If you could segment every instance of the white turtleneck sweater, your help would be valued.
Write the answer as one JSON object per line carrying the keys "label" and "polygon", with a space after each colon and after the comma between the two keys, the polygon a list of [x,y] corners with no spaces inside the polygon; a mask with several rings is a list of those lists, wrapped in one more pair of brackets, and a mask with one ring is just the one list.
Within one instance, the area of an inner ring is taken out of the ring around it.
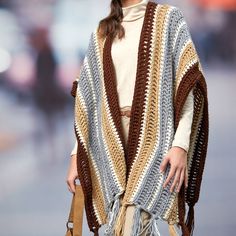
{"label": "white turtleneck sweater", "polygon": [[[136,4],[126,7],[122,8],[124,17],[122,23],[125,30],[125,37],[120,40],[117,36],[113,42],[111,52],[116,75],[118,96],[120,108],[127,107],[131,107],[133,98],[136,75],[137,65],[137,60],[139,41],[145,13],[146,7],[148,0],[143,0]],[[173,140],[172,146],[177,146],[182,148],[187,151],[188,151],[191,129],[193,113],[193,93],[194,92],[190,91],[183,108],[182,115]],[[76,141],[73,149],[71,152],[71,156],[77,153],[77,141]]]}

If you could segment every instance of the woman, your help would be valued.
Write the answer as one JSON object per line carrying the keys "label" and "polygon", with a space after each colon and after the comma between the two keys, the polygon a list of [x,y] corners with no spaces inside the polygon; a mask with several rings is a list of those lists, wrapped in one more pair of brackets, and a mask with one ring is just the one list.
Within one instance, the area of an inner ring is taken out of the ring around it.
{"label": "woman", "polygon": [[[207,89],[201,66],[185,20],[182,13],[177,7],[148,0],[111,0],[111,12],[108,17],[100,21],[98,28],[92,33],[89,45],[79,77],[73,83],[72,94],[75,98],[75,132],[77,140],[71,154],[71,160],[67,178],[68,189],[73,193],[75,189],[75,179],[79,177],[85,197],[86,214],[90,230],[97,236],[100,225],[105,225],[105,235],[122,235],[126,236],[137,235],[160,235],[158,228],[158,221],[162,220],[168,223],[170,235],[177,235],[180,227],[184,236],[192,234],[194,223],[193,207],[198,199],[208,140],[208,112]],[[185,210],[185,201],[189,207],[187,219],[184,222]]]}

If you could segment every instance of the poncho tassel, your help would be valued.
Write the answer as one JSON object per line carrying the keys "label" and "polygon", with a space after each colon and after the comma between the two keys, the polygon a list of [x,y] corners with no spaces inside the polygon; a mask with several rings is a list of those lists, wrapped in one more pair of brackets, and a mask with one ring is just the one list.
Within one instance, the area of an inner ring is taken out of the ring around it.
{"label": "poncho tassel", "polygon": [[94,231],[94,236],[99,236],[98,230],[100,229],[96,228],[97,229],[94,229],[93,233]]}
{"label": "poncho tassel", "polygon": [[161,236],[160,232],[158,228],[158,224],[157,223],[159,219],[159,217],[157,218],[153,216],[152,216],[150,220],[150,227],[151,231],[150,232],[150,236]]}
{"label": "poncho tassel", "polygon": [[159,219],[159,217],[151,216],[148,220],[147,224],[144,227],[142,216],[141,218],[141,213],[142,209],[141,208],[136,206],[136,207],[133,218],[133,222],[132,231],[131,235],[134,236],[139,236],[143,234],[145,231],[145,235],[148,233],[149,236],[161,236],[160,232],[158,228],[157,222]]}
{"label": "poncho tassel", "polygon": [[178,225],[181,226],[182,234],[182,236],[190,236],[190,234],[187,226],[184,220],[185,212],[185,200],[184,202],[185,194],[185,187],[183,184],[180,189],[180,191],[178,195],[178,200],[179,216],[179,221]]}
{"label": "poncho tassel", "polygon": [[190,236],[194,235],[193,234],[194,226],[194,207],[191,203],[189,206],[188,216],[187,214],[186,224],[190,233]]}
{"label": "poncho tassel", "polygon": [[183,233],[182,236],[190,236],[188,229],[184,222],[180,222],[179,224],[181,227]]}
{"label": "poncho tassel", "polygon": [[142,230],[143,224],[142,226],[143,221],[142,223],[141,213],[141,209],[138,207],[136,208],[135,209],[133,217],[133,223],[131,236],[136,236],[140,234],[138,233]]}
{"label": "poncho tassel", "polygon": [[114,232],[114,226],[120,207],[120,195],[117,195],[115,198],[114,202],[113,203],[112,207],[110,207],[108,215],[108,222],[106,226],[104,234],[105,236],[109,236],[114,235],[113,230]]}
{"label": "poncho tassel", "polygon": [[125,221],[125,217],[126,213],[127,205],[122,205],[122,206],[119,213],[117,220],[114,227],[114,236],[119,236],[123,235],[123,232],[124,228],[123,228]]}
{"label": "poncho tassel", "polygon": [[157,224],[159,219],[161,219],[159,218],[161,217],[151,216],[148,222],[142,230],[138,235],[141,235],[144,231],[144,229],[145,231],[146,229],[145,236],[147,232],[149,234],[147,235],[154,236],[161,236],[160,232],[158,228],[158,224]]}

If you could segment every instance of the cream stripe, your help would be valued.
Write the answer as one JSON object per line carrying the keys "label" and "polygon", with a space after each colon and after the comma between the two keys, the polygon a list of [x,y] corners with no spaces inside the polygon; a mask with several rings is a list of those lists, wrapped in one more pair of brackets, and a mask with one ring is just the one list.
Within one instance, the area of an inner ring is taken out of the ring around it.
{"label": "cream stripe", "polygon": [[[134,198],[137,193],[137,189],[141,183],[140,176],[142,179],[145,173],[141,174],[143,173],[146,164],[152,157],[151,153],[155,144],[155,140],[148,140],[147,128],[150,127],[150,121],[152,124],[153,120],[147,119],[147,114],[149,114],[149,119],[151,113],[148,112],[150,108],[150,103],[153,97],[153,91],[155,94],[155,90],[148,88],[153,86],[153,82],[157,84],[157,88],[159,83],[158,79],[155,81],[151,81],[152,77],[150,73],[154,73],[149,71],[148,82],[148,86],[145,92],[146,96],[145,101],[144,114],[145,114],[141,129],[140,144],[146,144],[146,145],[139,145],[134,164],[130,176],[130,180],[127,186],[127,200],[129,197],[129,201],[133,201]],[[160,40],[161,36],[156,36],[164,31],[160,27],[164,24],[158,24],[157,20],[162,21],[168,8],[167,6],[160,6],[158,5],[155,11],[155,20],[153,21],[155,34],[153,34],[152,41],[152,53],[159,53],[152,58],[161,58],[157,55],[160,54],[163,47],[157,44],[157,45],[154,51],[154,42],[159,38]],[[156,132],[155,136],[157,136],[158,128],[158,122],[154,122],[154,123],[150,131],[150,128],[148,132]],[[152,64],[150,68],[152,69],[155,68],[160,74],[160,69],[158,69],[162,66],[158,64],[154,66]],[[149,160],[142,159],[142,155],[149,157]],[[146,147],[148,142],[150,143],[150,147]],[[160,63],[156,59],[154,63]],[[156,109],[158,109],[158,105],[156,103]],[[157,110],[153,114],[158,114]],[[137,159],[137,156],[141,158]],[[156,94],[154,97],[155,98]]]}

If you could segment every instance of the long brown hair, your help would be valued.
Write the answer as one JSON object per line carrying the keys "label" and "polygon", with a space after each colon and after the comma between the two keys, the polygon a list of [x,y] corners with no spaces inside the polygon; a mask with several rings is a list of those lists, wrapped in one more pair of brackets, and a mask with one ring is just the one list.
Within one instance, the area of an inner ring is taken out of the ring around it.
{"label": "long brown hair", "polygon": [[110,4],[110,10],[111,8],[110,14],[99,22],[98,31],[101,36],[101,37],[105,37],[110,34],[112,38],[116,37],[118,34],[118,38],[120,38],[124,37],[125,33],[125,31],[122,25],[121,26],[121,22],[123,18],[123,14],[121,0],[112,0]]}

